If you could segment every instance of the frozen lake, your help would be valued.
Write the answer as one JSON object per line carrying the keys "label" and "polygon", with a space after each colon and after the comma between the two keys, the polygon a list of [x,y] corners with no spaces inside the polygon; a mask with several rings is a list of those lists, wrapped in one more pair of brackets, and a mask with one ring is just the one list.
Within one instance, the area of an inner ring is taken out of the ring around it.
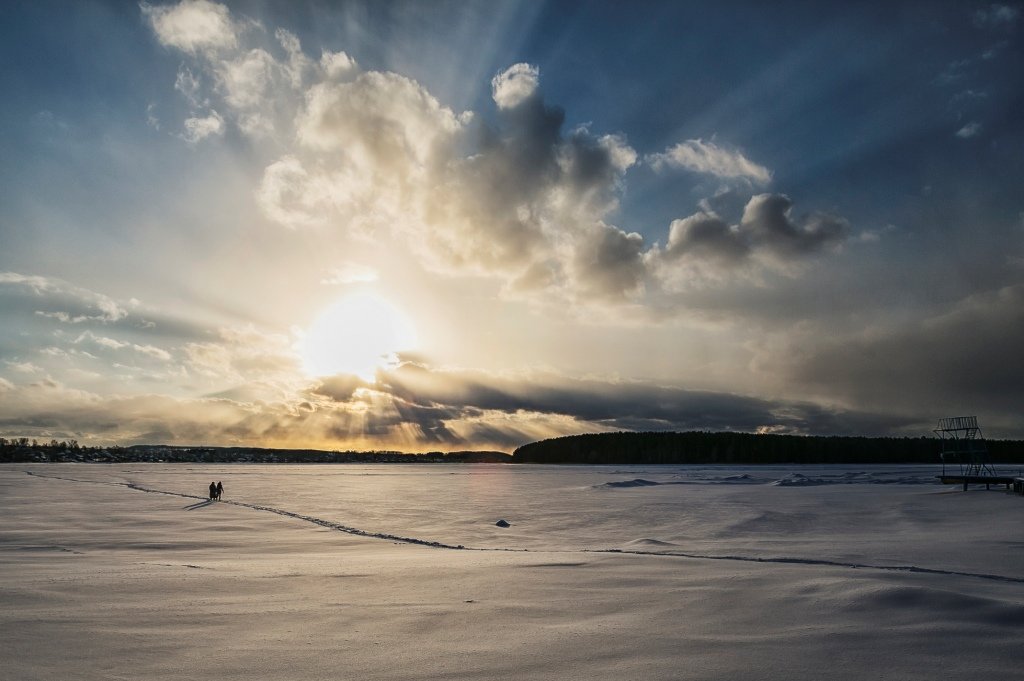
{"label": "frozen lake", "polygon": [[[721,679],[916,678],[976,678],[1019,673],[1019,636],[1024,620],[1024,499],[1001,491],[968,490],[936,485],[937,466],[806,466],[802,467],[414,465],[95,465],[49,464],[0,467],[0,596],[0,630],[11,644],[2,655],[11,678],[182,678],[212,673],[221,678]],[[211,480],[224,481],[225,502],[200,503]]]}

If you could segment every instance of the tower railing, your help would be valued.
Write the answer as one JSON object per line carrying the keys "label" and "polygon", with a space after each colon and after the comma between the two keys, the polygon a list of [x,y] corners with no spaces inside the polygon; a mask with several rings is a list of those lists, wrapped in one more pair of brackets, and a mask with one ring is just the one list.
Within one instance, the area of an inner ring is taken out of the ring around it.
{"label": "tower railing", "polygon": [[958,465],[961,476],[995,476],[996,473],[988,461],[988,454],[983,435],[976,416],[959,416],[939,419],[937,426],[933,431],[941,440],[941,451],[942,471],[945,476],[947,463]]}

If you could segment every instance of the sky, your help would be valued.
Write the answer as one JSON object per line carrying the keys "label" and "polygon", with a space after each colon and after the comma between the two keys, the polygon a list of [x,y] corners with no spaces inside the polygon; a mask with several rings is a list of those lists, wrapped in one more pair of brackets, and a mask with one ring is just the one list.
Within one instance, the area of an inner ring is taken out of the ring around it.
{"label": "sky", "polygon": [[584,3],[580,2],[43,2],[3,2],[0,16],[0,434],[108,445],[160,443],[421,451],[512,448],[532,440],[584,432],[696,430],[925,437],[943,416],[977,415],[987,437],[1024,438],[1024,5],[1018,2],[769,3],[721,2]]}

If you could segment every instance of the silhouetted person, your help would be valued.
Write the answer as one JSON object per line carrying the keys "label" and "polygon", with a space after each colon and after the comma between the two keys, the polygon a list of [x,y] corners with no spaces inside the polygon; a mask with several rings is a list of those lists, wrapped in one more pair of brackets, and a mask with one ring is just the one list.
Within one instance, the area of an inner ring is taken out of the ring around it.
{"label": "silhouetted person", "polygon": [[217,496],[217,488],[215,483],[211,481],[209,488],[209,496],[210,500],[215,500]]}
{"label": "silhouetted person", "polygon": [[222,484],[219,480],[216,485],[216,496],[217,500],[220,500],[223,493],[223,489],[224,489]]}

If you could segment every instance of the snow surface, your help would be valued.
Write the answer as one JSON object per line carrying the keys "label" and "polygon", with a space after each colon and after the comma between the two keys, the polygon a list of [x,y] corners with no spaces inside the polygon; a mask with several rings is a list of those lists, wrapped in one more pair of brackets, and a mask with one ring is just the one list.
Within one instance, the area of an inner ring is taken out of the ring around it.
{"label": "snow surface", "polygon": [[[561,679],[961,679],[1020,678],[1024,598],[1024,499],[1002,491],[939,486],[931,466],[681,467],[454,465],[48,465],[0,465],[0,678],[7,679]],[[205,500],[210,480],[225,482],[224,502]]]}

